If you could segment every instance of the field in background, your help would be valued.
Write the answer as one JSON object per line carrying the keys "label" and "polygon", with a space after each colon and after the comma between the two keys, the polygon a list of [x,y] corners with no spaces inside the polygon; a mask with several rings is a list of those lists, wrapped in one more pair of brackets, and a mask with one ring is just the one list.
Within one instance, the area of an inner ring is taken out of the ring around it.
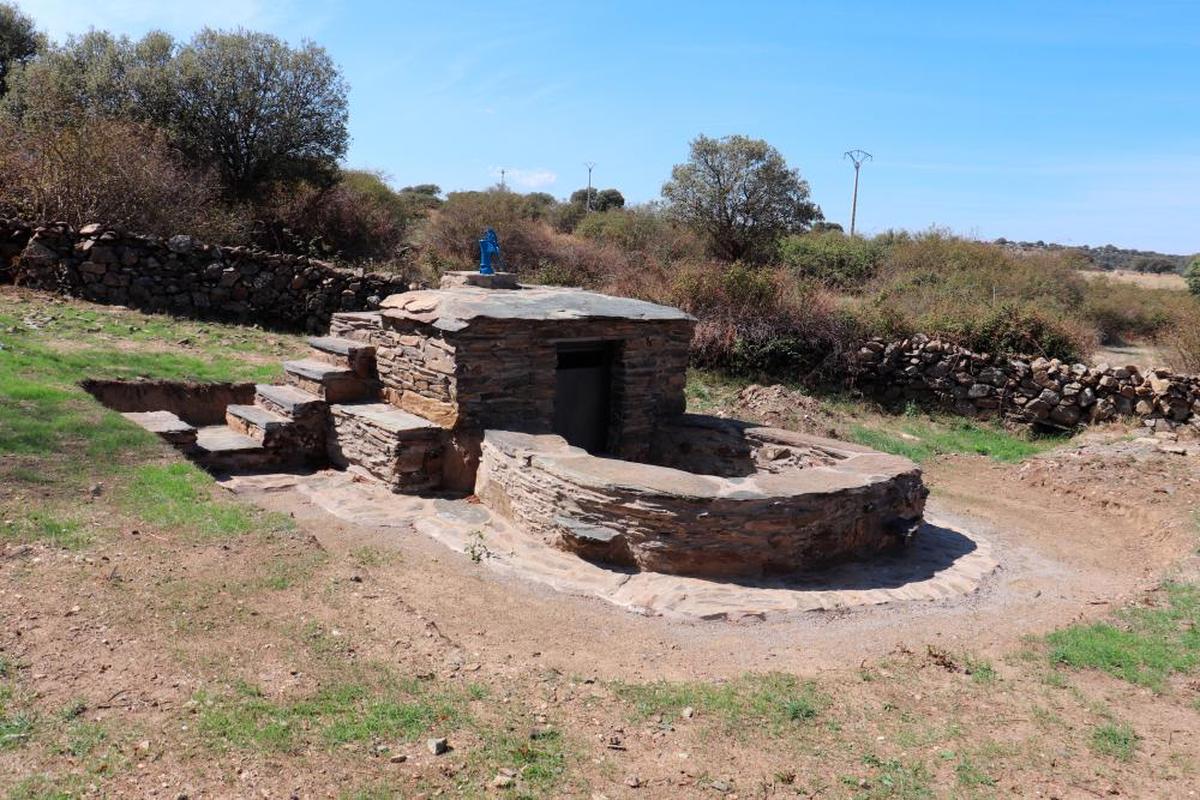
{"label": "field in background", "polygon": [[1183,275],[1176,273],[1149,273],[1124,270],[1099,271],[1094,270],[1078,270],[1079,274],[1086,279],[1093,280],[1104,277],[1118,282],[1131,284],[1142,288],[1178,291],[1187,292],[1187,285]]}

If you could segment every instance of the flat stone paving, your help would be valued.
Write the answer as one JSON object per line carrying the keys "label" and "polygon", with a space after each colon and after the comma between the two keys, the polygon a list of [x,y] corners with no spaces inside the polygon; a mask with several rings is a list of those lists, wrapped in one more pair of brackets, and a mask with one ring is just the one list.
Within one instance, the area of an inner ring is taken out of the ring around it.
{"label": "flat stone paving", "polygon": [[223,483],[229,490],[251,496],[263,492],[295,491],[328,513],[348,523],[373,528],[415,529],[456,551],[476,554],[488,568],[575,595],[596,597],[636,613],[696,620],[752,620],[808,612],[839,610],[885,604],[942,601],[971,596],[1000,565],[988,540],[975,534],[946,527],[928,518],[911,548],[900,554],[839,566],[781,580],[731,582],[651,573],[625,572],[595,565],[528,537],[477,503],[394,494],[377,484],[356,480],[345,472],[323,471],[307,475],[259,475],[230,477]]}

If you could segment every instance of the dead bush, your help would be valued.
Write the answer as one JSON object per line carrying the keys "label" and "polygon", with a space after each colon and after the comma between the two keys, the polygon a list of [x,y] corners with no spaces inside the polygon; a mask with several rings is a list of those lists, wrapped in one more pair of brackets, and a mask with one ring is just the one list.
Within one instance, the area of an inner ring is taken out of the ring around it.
{"label": "dead bush", "polygon": [[86,119],[75,125],[57,128],[0,123],[0,171],[6,178],[0,186],[0,204],[17,216],[37,222],[64,221],[77,227],[92,221],[164,236],[185,232],[216,241],[242,240],[246,228],[237,215],[220,204],[216,183],[211,176],[181,167],[162,134],[138,124],[108,120]]}

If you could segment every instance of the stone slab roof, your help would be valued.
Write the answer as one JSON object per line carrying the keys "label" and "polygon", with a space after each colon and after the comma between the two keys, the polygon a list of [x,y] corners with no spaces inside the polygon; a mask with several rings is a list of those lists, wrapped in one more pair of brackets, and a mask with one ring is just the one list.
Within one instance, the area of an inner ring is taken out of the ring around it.
{"label": "stone slab roof", "polygon": [[577,289],[538,287],[507,291],[472,288],[461,288],[417,291],[389,296],[381,305],[385,317],[416,320],[450,332],[461,330],[477,319],[505,319],[538,321],[604,319],[617,319],[639,321],[692,321],[692,317],[679,309],[638,300],[611,296]]}

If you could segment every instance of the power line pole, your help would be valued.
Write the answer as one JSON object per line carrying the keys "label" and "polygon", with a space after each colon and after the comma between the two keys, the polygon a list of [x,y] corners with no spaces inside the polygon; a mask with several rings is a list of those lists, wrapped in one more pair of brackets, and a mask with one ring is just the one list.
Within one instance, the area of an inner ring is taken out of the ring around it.
{"label": "power line pole", "polygon": [[506,191],[506,186],[505,181],[506,169],[501,167],[500,171],[501,175],[500,187],[501,191]]}
{"label": "power line pole", "polygon": [[596,162],[589,161],[584,163],[588,171],[588,178],[586,194],[586,212],[590,213],[591,210],[592,172]]}
{"label": "power line pole", "polygon": [[860,168],[865,161],[874,159],[871,154],[861,149],[853,149],[844,153],[844,158],[848,158],[852,161],[855,173],[852,204],[852,213],[850,227],[850,235],[852,238],[855,234],[857,198]]}

